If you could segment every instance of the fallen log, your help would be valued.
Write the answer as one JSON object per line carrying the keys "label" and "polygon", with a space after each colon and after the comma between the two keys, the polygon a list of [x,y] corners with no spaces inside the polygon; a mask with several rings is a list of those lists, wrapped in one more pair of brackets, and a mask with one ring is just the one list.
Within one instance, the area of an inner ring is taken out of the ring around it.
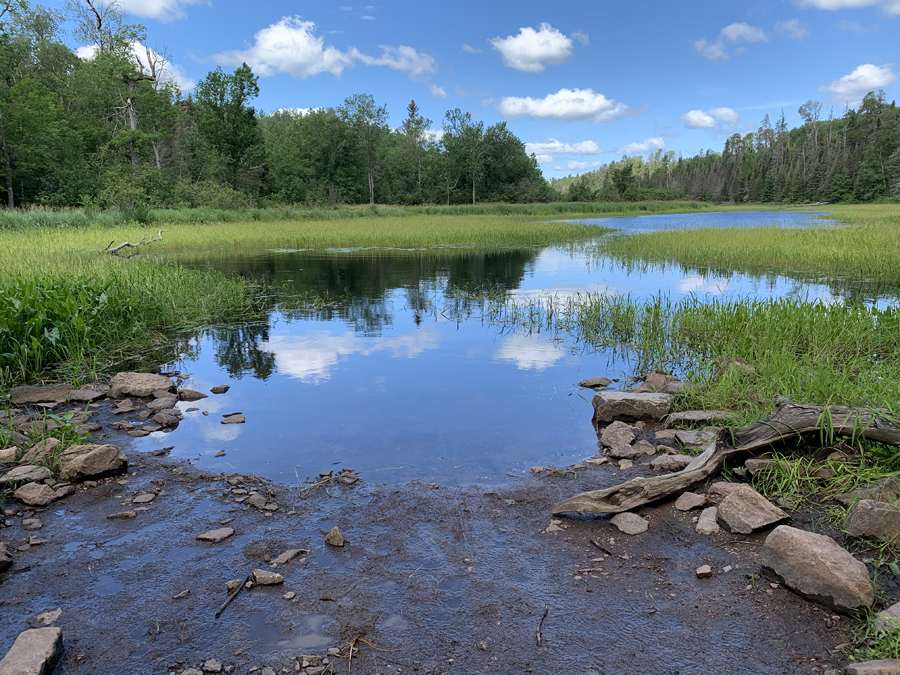
{"label": "fallen log", "polygon": [[883,410],[872,410],[843,406],[804,405],[795,403],[783,397],[777,397],[774,414],[761,421],[743,427],[723,429],[712,443],[682,471],[658,477],[638,478],[610,488],[578,494],[555,505],[552,511],[554,515],[569,513],[613,514],[631,510],[646,504],[675,497],[718,473],[726,461],[775,449],[792,439],[812,440],[817,435],[821,445],[826,445],[835,437],[849,438],[853,441],[863,439],[900,447],[900,419]]}
{"label": "fallen log", "polygon": [[111,241],[106,247],[105,252],[112,254],[114,254],[127,247],[134,248],[147,244],[162,240],[162,233],[166,230],[159,230],[157,235],[155,238],[151,236],[148,240],[146,236],[135,244],[128,242],[124,242],[114,247],[113,246],[115,240]]}

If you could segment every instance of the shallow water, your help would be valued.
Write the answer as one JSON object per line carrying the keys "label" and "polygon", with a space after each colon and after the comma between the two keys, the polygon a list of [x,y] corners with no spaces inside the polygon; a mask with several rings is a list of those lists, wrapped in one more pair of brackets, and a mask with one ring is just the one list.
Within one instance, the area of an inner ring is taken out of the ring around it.
{"label": "shallow water", "polygon": [[[859,297],[860,291],[842,284],[811,283],[779,276],[705,275],[672,266],[626,266],[596,255],[591,245],[526,249],[403,251],[399,250],[211,251],[181,264],[206,266],[337,299],[331,306],[316,311],[275,311],[266,323],[219,328],[198,334],[174,369],[192,375],[185,386],[206,392],[214,385],[231,384],[229,393],[179,405],[186,418],[175,432],[139,439],[137,447],[147,450],[175,444],[174,454],[213,471],[251,473],[293,483],[327,470],[350,467],[371,481],[394,482],[416,479],[452,484],[507,482],[507,473],[526,474],[531,466],[565,466],[596,454],[597,439],[590,422],[592,393],[573,384],[587,377],[604,376],[624,381],[632,372],[626,355],[585,350],[548,334],[510,331],[490,322],[479,306],[454,302],[449,289],[499,287],[519,297],[597,291],[644,297],[665,293],[675,300],[692,295],[702,299],[731,296],[819,298],[830,302]],[[222,414],[243,411],[247,424],[221,425]],[[792,212],[779,219],[782,224],[809,225],[809,221]],[[747,213],[693,215],[689,218],[736,216],[736,224],[747,224]],[[673,216],[648,216],[664,228]],[[649,226],[642,221],[630,230],[645,232]]]}

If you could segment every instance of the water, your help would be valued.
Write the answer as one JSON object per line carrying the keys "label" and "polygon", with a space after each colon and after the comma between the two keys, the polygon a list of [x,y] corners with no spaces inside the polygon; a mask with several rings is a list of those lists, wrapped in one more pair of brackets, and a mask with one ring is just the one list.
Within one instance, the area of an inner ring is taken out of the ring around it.
{"label": "water", "polygon": [[[665,292],[676,299],[691,295],[706,298],[736,295],[813,298],[836,302],[855,293],[840,285],[806,282],[774,275],[704,275],[674,266],[628,267],[596,255],[591,245],[514,250],[476,251],[461,249],[410,251],[376,249],[296,251],[212,252],[181,263],[196,266],[212,265],[221,270],[339,299],[330,306],[316,311],[275,311],[264,323],[215,329],[195,336],[174,368],[192,376],[185,386],[206,392],[215,385],[231,384],[229,393],[179,405],[187,418],[172,434],[155,433],[137,442],[144,451],[174,444],[174,453],[212,471],[251,473],[290,483],[345,466],[362,472],[369,481],[398,482],[414,479],[451,485],[508,482],[507,473],[523,475],[534,465],[565,466],[596,454],[597,439],[590,422],[592,393],[573,384],[587,377],[604,376],[625,381],[633,368],[623,353],[589,351],[552,335],[508,330],[491,323],[479,306],[453,303],[448,288],[498,286],[520,297],[598,291],[645,297]],[[667,228],[679,215],[638,218],[632,230],[647,231],[646,220]],[[221,425],[222,414],[244,412],[247,424]],[[778,214],[783,224],[808,225],[802,214]],[[689,218],[735,216],[742,225],[748,213],[693,215]]]}

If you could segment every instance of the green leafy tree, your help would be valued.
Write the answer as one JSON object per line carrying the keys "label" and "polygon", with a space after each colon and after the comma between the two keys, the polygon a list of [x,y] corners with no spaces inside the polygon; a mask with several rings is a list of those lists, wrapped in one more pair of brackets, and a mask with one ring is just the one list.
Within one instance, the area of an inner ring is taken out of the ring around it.
{"label": "green leafy tree", "polygon": [[371,95],[363,94],[359,94],[346,98],[343,105],[337,108],[337,112],[342,121],[349,125],[357,141],[358,148],[363,160],[370,204],[375,204],[375,188],[376,178],[381,166],[381,144],[388,132],[387,123],[388,115],[386,106],[378,106]]}

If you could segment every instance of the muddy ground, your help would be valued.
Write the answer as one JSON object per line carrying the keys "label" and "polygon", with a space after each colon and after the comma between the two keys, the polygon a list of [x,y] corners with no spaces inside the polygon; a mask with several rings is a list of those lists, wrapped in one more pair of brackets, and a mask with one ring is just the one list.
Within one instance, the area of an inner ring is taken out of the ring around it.
{"label": "muddy ground", "polygon": [[[837,645],[846,643],[853,623],[762,579],[758,560],[764,535],[699,535],[694,531],[693,514],[676,511],[671,503],[639,511],[650,520],[650,531],[635,537],[622,534],[606,520],[564,520],[549,533],[551,504],[576,492],[618,483],[609,467],[579,473],[579,478],[528,477],[501,489],[455,488],[417,483],[399,486],[370,483],[311,490],[300,498],[297,486],[278,486],[254,479],[204,475],[184,463],[134,451],[122,435],[109,438],[129,454],[129,474],[102,481],[36,513],[44,525],[39,531],[23,531],[21,504],[0,537],[23,549],[30,536],[46,541],[16,553],[14,568],[0,578],[0,654],[5,652],[34,615],[60,607],[65,651],[56,673],[174,674],[214,658],[236,673],[297,672],[305,655],[324,657],[330,647],[342,653],[313,664],[335,673],[508,673],[641,674],[838,673],[844,658]],[[214,615],[227,596],[225,582],[244,577],[291,547],[311,551],[278,568],[285,584],[243,591],[217,620]],[[254,488],[279,505],[273,513],[235,502]],[[236,534],[218,544],[204,544],[195,537],[226,523]],[[347,539],[343,549],[325,545],[323,534],[337,524]],[[134,520],[107,520],[109,514],[142,507]],[[134,495],[158,492],[149,505],[129,504]],[[708,563],[714,577],[697,580],[694,569]]]}

